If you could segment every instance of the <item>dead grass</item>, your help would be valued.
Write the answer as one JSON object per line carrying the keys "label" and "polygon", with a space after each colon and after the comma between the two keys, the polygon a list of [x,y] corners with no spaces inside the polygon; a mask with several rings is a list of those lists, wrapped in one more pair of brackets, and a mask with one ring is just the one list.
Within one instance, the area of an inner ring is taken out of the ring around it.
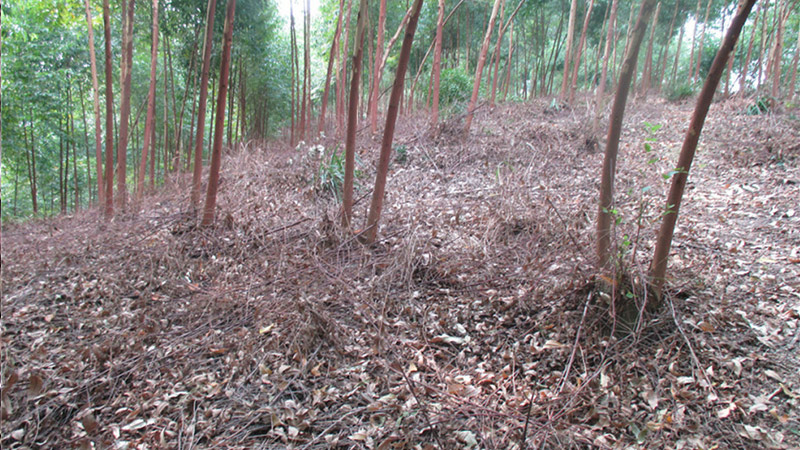
{"label": "dead grass", "polygon": [[[312,186],[321,159],[303,149],[294,150],[280,143],[248,144],[224,160],[216,227],[202,229],[186,207],[188,190],[180,179],[148,199],[148,207],[105,223],[92,210],[75,216],[30,222],[4,230],[2,289],[2,447],[265,448],[519,448],[521,441],[538,448],[790,448],[800,445],[798,343],[800,314],[798,270],[798,125],[788,116],[742,116],[738,102],[713,107],[676,235],[669,307],[635,334],[620,339],[610,334],[609,306],[593,287],[593,234],[601,151],[593,145],[584,107],[552,111],[541,101],[479,110],[469,140],[459,135],[458,121],[446,122],[432,138],[422,117],[405,117],[395,143],[407,147],[407,162],[392,164],[379,243],[367,248],[340,228],[337,202]],[[692,106],[665,104],[654,99],[628,108],[618,175],[619,242],[630,240],[621,260],[632,278],[645,273],[667,184],[660,176],[672,168]],[[359,136],[365,175],[359,182],[355,224],[364,223],[380,140]],[[644,121],[661,124],[652,155],[643,153]],[[330,137],[322,143],[329,153],[337,143]]]}

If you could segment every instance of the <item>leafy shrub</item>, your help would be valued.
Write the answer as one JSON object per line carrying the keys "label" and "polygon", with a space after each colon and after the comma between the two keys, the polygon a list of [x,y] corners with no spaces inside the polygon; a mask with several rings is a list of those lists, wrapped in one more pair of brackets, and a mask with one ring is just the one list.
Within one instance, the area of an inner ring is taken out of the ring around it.
{"label": "leafy shrub", "polygon": [[461,101],[466,101],[471,91],[471,82],[470,77],[461,67],[442,70],[440,78],[440,106],[446,106]]}
{"label": "leafy shrub", "polygon": [[666,93],[666,98],[668,101],[675,102],[691,97],[694,93],[694,87],[691,83],[687,82],[683,82],[678,84],[671,86]]}
{"label": "leafy shrub", "polygon": [[[333,152],[329,160],[322,160],[319,167],[317,175],[314,180],[314,184],[318,192],[326,192],[333,195],[337,201],[341,201],[345,174],[345,156],[344,152],[338,153],[338,146]],[[356,179],[362,177],[362,172],[356,168],[354,175]],[[360,167],[361,161],[356,153],[356,165]]]}
{"label": "leafy shrub", "polygon": [[747,115],[760,115],[769,112],[772,99],[769,97],[765,96],[759,98],[752,104],[747,107],[746,112]]}
{"label": "leafy shrub", "polygon": [[401,144],[394,147],[395,153],[395,161],[400,164],[406,164],[408,157],[408,149],[406,145]]}

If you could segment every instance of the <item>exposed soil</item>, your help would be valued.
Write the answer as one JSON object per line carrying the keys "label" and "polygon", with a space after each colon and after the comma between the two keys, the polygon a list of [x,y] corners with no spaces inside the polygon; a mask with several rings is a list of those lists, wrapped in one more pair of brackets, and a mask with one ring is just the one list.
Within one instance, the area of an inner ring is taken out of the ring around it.
{"label": "exposed soil", "polygon": [[[203,229],[188,208],[188,190],[178,177],[139,211],[104,222],[94,211],[7,227],[3,231],[2,284],[2,448],[533,448],[556,449],[579,448],[799,448],[800,440],[800,124],[794,111],[748,117],[746,99],[713,105],[691,173],[673,245],[665,308],[638,324],[617,322],[595,274],[593,237],[603,144],[592,137],[586,107],[554,108],[544,101],[480,109],[467,140],[456,117],[430,136],[422,118],[402,118],[396,141],[406,159],[392,164],[379,242],[367,247],[339,227],[338,203],[331,193],[315,188],[315,176],[339,142],[328,137],[323,155],[305,145],[293,150],[280,143],[240,145],[224,161],[217,226]],[[628,106],[617,174],[619,268],[630,282],[617,288],[639,302],[669,181],[694,104],[647,99]],[[365,218],[380,140],[363,135],[358,139],[363,161],[355,224]]]}

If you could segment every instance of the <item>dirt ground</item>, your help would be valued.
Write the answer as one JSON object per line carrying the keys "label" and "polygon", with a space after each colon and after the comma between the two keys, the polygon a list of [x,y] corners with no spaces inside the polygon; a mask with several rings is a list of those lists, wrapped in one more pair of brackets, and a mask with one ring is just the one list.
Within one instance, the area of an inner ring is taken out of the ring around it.
{"label": "dirt ground", "polygon": [[[797,110],[747,116],[747,99],[713,104],[682,205],[671,258],[665,308],[637,324],[617,321],[594,268],[594,232],[603,144],[592,136],[585,102],[561,109],[545,100],[479,109],[469,139],[462,137],[459,117],[448,120],[431,136],[423,118],[401,118],[378,243],[367,247],[341,228],[337,198],[320,186],[320,166],[327,166],[339,140],[324,138],[320,149],[277,142],[241,145],[224,160],[216,227],[199,229],[189,208],[186,180],[177,176],[142,208],[105,223],[94,211],[4,227],[2,263],[2,448],[247,448],[508,449],[635,448],[712,449],[800,448],[800,122]],[[626,281],[615,294],[645,301],[642,291],[670,179],[694,104],[647,99],[628,106],[616,180],[618,266]],[[360,159],[355,225],[364,224],[380,141],[364,133],[359,138]]]}

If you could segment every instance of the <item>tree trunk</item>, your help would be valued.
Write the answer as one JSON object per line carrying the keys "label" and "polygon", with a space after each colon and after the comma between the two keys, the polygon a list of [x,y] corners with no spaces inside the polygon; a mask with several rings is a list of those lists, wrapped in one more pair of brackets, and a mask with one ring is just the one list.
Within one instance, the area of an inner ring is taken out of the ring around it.
{"label": "tree trunk", "polygon": [[205,36],[203,50],[203,62],[201,73],[199,99],[197,110],[197,122],[196,137],[194,149],[194,156],[193,179],[191,195],[191,204],[194,209],[199,205],[201,190],[202,164],[204,133],[206,110],[208,91],[208,82],[210,66],[210,58],[212,50],[216,0],[208,0],[206,22]]}
{"label": "tree trunk", "polygon": [[792,63],[792,70],[791,81],[789,86],[792,100],[796,97],[798,92],[797,85],[798,62],[800,59],[800,30],[798,33],[798,38]]}
{"label": "tree trunk", "polygon": [[481,82],[482,74],[485,62],[491,35],[495,22],[501,0],[495,0],[494,5],[488,23],[487,28],[480,51],[478,59],[471,98],[468,107],[467,114],[465,119],[464,134],[468,136],[473,118]]}
{"label": "tree trunk", "polygon": [[415,0],[406,30],[400,53],[397,70],[388,106],[386,123],[383,136],[375,183],[366,229],[366,241],[373,244],[377,235],[379,221],[382,209],[389,164],[391,157],[393,138],[400,101],[403,94],[403,87],[411,50],[423,0]]}
{"label": "tree trunk", "polygon": [[655,31],[656,30],[661,3],[659,2],[656,7],[651,27],[651,31],[646,52],[645,61],[645,65],[642,76],[641,91],[641,96],[643,99],[647,97],[647,92],[650,86],[652,67],[653,43],[654,43]]}
{"label": "tree trunk", "polygon": [[311,113],[310,108],[310,31],[310,0],[307,0],[306,6],[304,12],[304,62],[303,85],[303,92],[301,108],[300,140],[305,141],[306,137],[305,135],[308,128]]}
{"label": "tree trunk", "polygon": [[596,109],[592,127],[592,135],[596,134],[599,123],[599,118],[605,107],[605,101],[604,97],[607,80],[608,64],[610,49],[613,44],[614,31],[617,13],[618,0],[613,0],[611,6],[611,10],[608,21],[608,26],[603,61],[600,83],[598,87],[596,102]]}
{"label": "tree trunk", "polygon": [[680,3],[681,2],[676,1],[671,20],[667,30],[666,38],[663,43],[657,65],[658,86],[660,90],[664,80],[664,75],[666,72],[666,68],[669,45],[672,35]]}
{"label": "tree trunk", "polygon": [[113,190],[114,168],[114,119],[112,62],[110,23],[109,4],[109,0],[103,0],[104,43],[105,57],[105,87],[106,121],[105,178],[105,202],[104,215],[106,220],[110,220],[113,215]]}
{"label": "tree trunk", "polygon": [[79,94],[81,101],[82,120],[84,132],[84,139],[86,164],[87,182],[87,204],[91,204],[93,195],[92,190],[91,163],[89,151],[88,125],[87,121],[82,84],[78,83],[79,90]]}
{"label": "tree trunk", "polygon": [[505,73],[505,79],[503,85],[503,101],[505,102],[508,94],[511,74],[512,66],[512,60],[514,47],[514,43],[513,39],[514,35],[514,24],[512,21],[509,30],[509,44],[508,55]]}
{"label": "tree trunk", "polygon": [[582,52],[586,41],[586,36],[594,2],[594,0],[590,0],[588,6],[579,42],[579,45],[577,49],[575,61],[573,69],[571,85],[569,93],[569,102],[570,104],[574,102],[575,94],[577,87],[577,82]]}
{"label": "tree trunk", "polygon": [[367,0],[361,0],[358,14],[356,40],[354,44],[354,51],[349,99],[346,140],[345,147],[345,169],[343,189],[343,204],[342,225],[346,228],[351,227],[353,201],[355,154],[355,144],[357,128],[359,93],[359,86],[362,68],[364,37],[368,12],[367,7]]}
{"label": "tree trunk", "polygon": [[696,68],[694,74],[694,78],[695,80],[700,78],[700,69],[702,62],[702,57],[707,24],[709,16],[712,0],[708,0],[703,23],[697,56],[697,61]]}
{"label": "tree trunk", "polygon": [[502,38],[502,32],[504,20],[505,0],[501,0],[499,16],[498,33],[494,51],[489,65],[489,69],[487,75],[487,82],[491,79],[491,90],[489,103],[490,107],[494,107],[498,76],[497,74],[499,67]]}
{"label": "tree trunk", "polygon": [[[182,152],[183,148],[183,122],[186,104],[190,91],[190,85],[192,88],[191,92],[193,93],[196,82],[195,64],[196,58],[196,52],[198,41],[199,26],[193,40],[189,68],[187,75],[190,79],[187,79],[176,124],[177,129],[175,138],[176,146],[176,152]],[[176,170],[183,171],[183,166],[179,157],[176,163]],[[190,152],[186,156],[186,165],[187,171],[191,161]],[[188,151],[191,152],[191,145],[188,145]],[[188,82],[191,78],[191,84]]]}
{"label": "tree trunk", "polygon": [[330,50],[326,75],[326,79],[322,98],[318,130],[318,135],[323,133],[324,128],[326,111],[331,81],[332,74],[334,66],[334,61],[338,59],[337,54],[339,37],[341,33],[342,18],[344,10],[344,0],[340,0],[336,26]]}
{"label": "tree trunk", "polygon": [[[163,182],[166,184],[168,177],[170,155],[169,142],[170,142],[168,134],[168,85],[166,52],[162,52],[163,56],[164,76],[163,75],[164,83],[163,116],[162,115],[163,125],[163,130],[162,137],[163,145],[161,146],[163,158]],[[156,178],[154,169],[151,167],[150,186],[150,191],[155,192],[155,180]],[[155,165],[155,150],[151,159],[151,165]],[[164,40],[166,43],[166,38]]]}
{"label": "tree trunk", "polygon": [[97,180],[98,203],[102,206],[105,197],[103,187],[102,150],[102,134],[100,110],[98,79],[92,15],[89,0],[84,0],[88,30],[88,37],[90,61],[92,77],[92,87],[94,107],[95,125],[95,148]]}
{"label": "tree trunk", "polygon": [[300,124],[296,123],[297,105],[296,87],[299,77],[298,60],[293,10],[293,2],[290,0],[290,62],[291,66],[290,85],[291,94],[290,115],[290,147],[294,148],[296,141],[297,132]]}
{"label": "tree trunk", "polygon": [[745,0],[741,4],[726,34],[722,44],[713,62],[703,87],[699,95],[697,102],[679,157],[668,196],[665,211],[662,215],[662,221],[657,238],[655,251],[650,270],[650,276],[655,297],[651,309],[655,310],[660,307],[662,299],[662,290],[665,279],[669,253],[681,202],[690,169],[707,113],[725,67],[727,58],[731,55],[739,35],[756,0]]}
{"label": "tree trunk", "polygon": [[215,117],[213,146],[209,171],[209,176],[204,211],[201,226],[210,226],[214,221],[221,162],[221,153],[224,131],[225,110],[229,79],[232,41],[236,0],[228,0],[223,35],[223,45],[219,81],[219,86]]}
{"label": "tree trunk", "polygon": [[625,108],[633,74],[640,48],[654,5],[655,0],[643,0],[636,23],[632,31],[621,70],[614,103],[612,109],[606,143],[605,156],[601,176],[600,199],[597,226],[597,248],[598,266],[602,272],[608,270],[611,257],[611,227],[613,204],[614,181],[616,166],[616,162]]}
{"label": "tree trunk", "polygon": [[773,79],[771,95],[775,99],[780,98],[780,81],[782,69],[781,66],[783,50],[783,42],[785,25],[794,3],[790,3],[784,2],[783,7],[776,9],[777,20],[776,35],[773,53],[772,73]]}
{"label": "tree trunk", "polygon": [[386,16],[386,0],[379,0],[379,12],[377,34],[376,38],[377,40],[374,55],[374,66],[372,80],[373,79],[368,111],[370,122],[370,129],[372,134],[375,134],[377,130],[377,105],[380,89],[380,83],[382,76],[381,57],[383,50],[383,43],[385,30]]}
{"label": "tree trunk", "polygon": [[756,86],[757,91],[762,85],[762,77],[763,63],[762,59],[764,55],[764,49],[767,48],[766,42],[767,40],[767,31],[766,26],[768,18],[769,6],[769,2],[762,3],[764,12],[761,24],[761,37],[759,42],[757,71]]}
{"label": "tree trunk", "polygon": [[137,203],[141,202],[143,195],[148,152],[151,146],[151,130],[153,126],[155,107],[156,73],[157,69],[158,49],[158,0],[152,0],[152,25],[151,48],[150,75],[150,81],[148,93],[147,108],[142,150],[140,159],[136,193],[137,193]]}
{"label": "tree trunk", "polygon": [[559,100],[563,102],[563,101],[567,100],[567,93],[569,78],[569,72],[572,55],[572,42],[574,38],[574,31],[577,8],[577,0],[572,0],[570,9],[568,25],[567,38],[564,62],[562,83],[561,90],[559,94]]}
{"label": "tree trunk", "polygon": [[673,68],[670,80],[670,84],[673,85],[675,84],[677,76],[677,71],[679,66],[679,62],[681,51],[682,41],[685,29],[685,26],[682,26],[679,33],[678,42],[674,61]]}
{"label": "tree trunk", "polygon": [[700,14],[702,5],[702,0],[698,0],[694,15],[695,23],[693,29],[692,42],[689,65],[689,69],[687,77],[690,81],[694,81],[695,56],[697,35]]}
{"label": "tree trunk", "polygon": [[339,69],[337,79],[337,87],[336,102],[337,112],[336,116],[337,120],[337,137],[340,137],[345,125],[344,121],[345,115],[345,106],[347,60],[349,44],[349,35],[352,5],[354,0],[348,0],[347,12],[345,20],[345,33],[342,47],[343,51],[340,51],[339,64]]}
{"label": "tree trunk", "polygon": [[757,7],[755,17],[752,23],[752,29],[748,46],[748,49],[744,60],[742,64],[740,81],[739,86],[739,95],[745,95],[746,82],[753,49],[761,11],[763,8],[763,3]]}
{"label": "tree trunk", "polygon": [[27,164],[33,212],[34,216],[38,214],[37,187],[36,154],[33,121],[33,115],[31,112],[30,117],[30,132],[28,133],[26,124],[27,122],[23,119],[23,135],[26,146],[28,146],[26,153],[26,160]]}
{"label": "tree trunk", "polygon": [[127,167],[126,163],[129,132],[132,63],[133,49],[133,31],[134,9],[135,0],[123,0],[123,29],[121,63],[121,69],[120,74],[121,82],[120,119],[119,140],[117,151],[117,206],[120,212],[125,212],[127,200],[127,192],[126,181]]}
{"label": "tree trunk", "polygon": [[[438,0],[438,12],[434,54],[432,71],[433,77],[433,93],[431,119],[431,128],[435,129],[438,123],[439,113],[440,86],[441,64],[441,60],[443,33],[445,0]],[[413,95],[413,87],[412,89],[412,97]]]}

